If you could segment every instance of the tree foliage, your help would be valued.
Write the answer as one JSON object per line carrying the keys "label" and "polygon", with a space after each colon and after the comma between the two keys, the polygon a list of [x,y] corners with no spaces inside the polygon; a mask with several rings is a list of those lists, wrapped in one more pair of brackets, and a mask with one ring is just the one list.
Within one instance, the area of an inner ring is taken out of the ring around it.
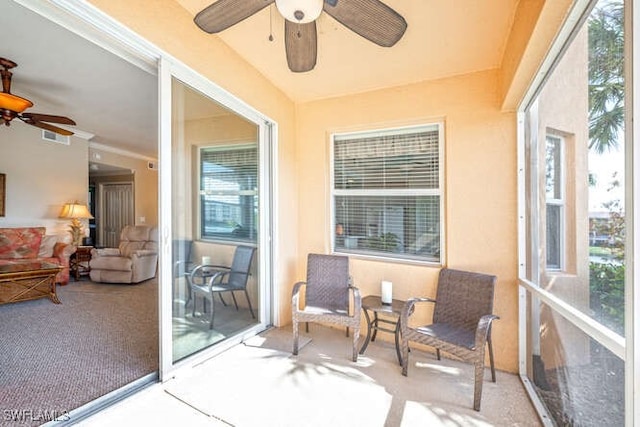
{"label": "tree foliage", "polygon": [[593,10],[588,20],[589,47],[589,148],[601,153],[612,149],[617,148],[619,135],[624,126],[624,93],[625,89],[624,74],[624,7],[621,0],[613,0],[608,2],[600,2],[598,7]]}

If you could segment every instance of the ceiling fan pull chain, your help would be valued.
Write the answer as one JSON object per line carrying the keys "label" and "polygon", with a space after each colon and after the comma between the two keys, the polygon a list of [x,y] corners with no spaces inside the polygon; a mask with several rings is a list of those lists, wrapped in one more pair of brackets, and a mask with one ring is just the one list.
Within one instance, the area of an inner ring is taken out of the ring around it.
{"label": "ceiling fan pull chain", "polygon": [[270,28],[269,41],[273,42],[274,40],[272,28],[272,19],[273,5],[270,6],[270,11],[269,20]]}

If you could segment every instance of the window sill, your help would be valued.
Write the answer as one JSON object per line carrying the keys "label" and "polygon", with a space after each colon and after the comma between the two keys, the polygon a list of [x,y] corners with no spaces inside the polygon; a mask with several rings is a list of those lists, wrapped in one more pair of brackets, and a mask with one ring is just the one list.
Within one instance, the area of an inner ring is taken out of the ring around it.
{"label": "window sill", "polygon": [[444,266],[441,261],[433,261],[416,259],[406,258],[399,258],[368,254],[358,252],[354,252],[346,250],[336,250],[334,249],[331,254],[347,256],[354,259],[358,259],[377,262],[382,262],[392,264],[415,265],[429,267],[440,268]]}

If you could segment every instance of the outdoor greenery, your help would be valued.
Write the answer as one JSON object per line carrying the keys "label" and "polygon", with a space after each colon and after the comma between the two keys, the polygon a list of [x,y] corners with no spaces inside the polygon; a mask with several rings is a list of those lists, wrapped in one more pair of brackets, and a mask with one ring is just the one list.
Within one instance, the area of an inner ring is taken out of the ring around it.
{"label": "outdoor greenery", "polygon": [[[592,12],[588,21],[589,45],[589,148],[599,154],[619,148],[619,141],[624,128],[624,6],[621,0],[601,1]],[[590,262],[590,306],[596,319],[618,333],[624,334],[624,287],[625,283],[624,246],[625,230],[624,207],[620,200],[613,200],[603,204],[609,215],[605,221],[592,221],[591,230],[595,235],[609,236],[606,248],[590,248],[590,253],[602,259]],[[614,175],[611,188],[621,184]],[[594,181],[590,175],[590,185]]]}
{"label": "outdoor greenery", "polygon": [[368,243],[368,247],[373,250],[388,252],[392,252],[397,249],[398,244],[399,240],[397,235],[393,233],[387,232],[389,233],[384,233],[379,236],[375,237],[369,238]]}
{"label": "outdoor greenery", "polygon": [[624,74],[624,7],[621,0],[613,0],[609,2],[604,2],[591,13],[588,24],[589,40],[589,148],[601,153],[618,147],[618,139],[624,123],[624,93],[625,89]]}

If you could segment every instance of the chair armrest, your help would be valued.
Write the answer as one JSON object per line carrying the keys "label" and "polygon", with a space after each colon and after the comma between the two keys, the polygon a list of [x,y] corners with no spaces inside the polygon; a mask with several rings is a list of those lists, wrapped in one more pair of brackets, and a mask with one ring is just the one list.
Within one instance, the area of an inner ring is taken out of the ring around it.
{"label": "chair armrest", "polygon": [[296,283],[295,282],[292,293],[292,308],[294,311],[298,311],[300,309],[299,305],[300,293],[302,286],[306,286],[306,282],[305,281],[301,281]]}
{"label": "chair armrest", "polygon": [[206,264],[201,266],[215,270],[225,270],[230,271],[231,269],[231,267],[223,265]]}
{"label": "chair armrest", "polygon": [[157,255],[157,252],[153,250],[145,249],[139,249],[141,250],[137,250],[132,253],[132,256],[144,257]]}
{"label": "chair armrest", "polygon": [[414,297],[407,300],[401,312],[400,320],[401,326],[402,331],[405,331],[408,326],[408,320],[410,316],[414,313],[416,303],[423,303],[425,302],[434,303],[438,302],[434,299],[426,297]]}
{"label": "chair armrest", "polygon": [[174,263],[174,273],[177,277],[181,277],[186,274],[189,274],[191,270],[194,263],[191,261],[181,260],[179,260]]}
{"label": "chair armrest", "polygon": [[482,316],[478,322],[477,329],[476,327],[475,342],[476,348],[483,348],[488,336],[489,336],[490,332],[491,325],[493,320],[499,319],[499,316],[491,314]]}
{"label": "chair armrest", "polygon": [[[217,280],[217,284],[219,285],[223,285],[222,281],[224,277],[225,276],[230,274],[230,271],[218,271],[209,278],[209,284],[208,286],[209,288],[210,293],[212,289]],[[208,267],[210,266],[205,266]]]}
{"label": "chair armrest", "polygon": [[92,257],[105,256],[121,256],[120,251],[118,248],[104,248],[98,249],[94,248],[92,251]]}
{"label": "chair armrest", "polygon": [[68,260],[71,255],[76,252],[77,249],[76,246],[62,242],[56,242],[53,249],[53,257],[60,259],[62,261],[66,261],[68,266]]}
{"label": "chair armrest", "polygon": [[354,301],[354,315],[360,315],[362,307],[361,299],[361,294],[358,288],[354,286],[350,285],[349,286],[349,290],[353,291]]}

